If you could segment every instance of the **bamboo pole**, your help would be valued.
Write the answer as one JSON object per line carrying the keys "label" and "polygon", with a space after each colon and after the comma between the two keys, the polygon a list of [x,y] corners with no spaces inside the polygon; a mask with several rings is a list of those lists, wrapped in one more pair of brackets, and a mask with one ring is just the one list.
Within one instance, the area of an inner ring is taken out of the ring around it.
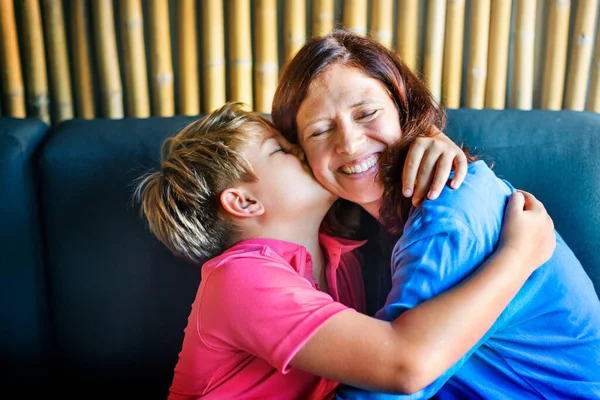
{"label": "bamboo pole", "polygon": [[572,41],[572,48],[570,57],[564,108],[570,110],[583,111],[585,106],[587,86],[592,58],[593,44],[593,39],[597,8],[598,4],[598,0],[579,0],[577,7],[577,11]]}
{"label": "bamboo pole", "polygon": [[48,84],[46,70],[46,61],[42,28],[42,22],[38,0],[25,0],[22,2],[23,32],[23,44],[25,52],[25,68],[27,95],[27,115],[38,118],[50,125],[49,105]]}
{"label": "bamboo pole", "polygon": [[64,21],[63,7],[61,0],[43,0],[42,4],[45,23],[44,25],[46,38],[49,69],[50,75],[53,121],[59,123],[65,120],[73,119],[74,115],[69,60],[67,49],[67,42]]}
{"label": "bamboo pole", "polygon": [[306,4],[305,0],[290,0],[284,3],[284,56],[285,62],[289,61],[297,52],[306,40]]}
{"label": "bamboo pole", "polygon": [[322,36],[332,31],[334,24],[334,0],[313,0],[313,25],[312,32],[313,36]]}
{"label": "bamboo pole", "polygon": [[124,114],[123,109],[123,94],[121,78],[119,69],[114,22],[114,17],[113,2],[110,0],[94,0],[93,5],[95,40],[99,72],[100,90],[103,115],[108,118],[117,119],[123,118]]}
{"label": "bamboo pole", "polygon": [[178,97],[177,98],[177,112],[182,115],[196,115],[200,114],[200,83],[198,61],[197,27],[196,12],[196,2],[193,0],[181,0],[176,3],[176,21],[178,21],[175,27],[177,38],[177,70],[176,81]]}
{"label": "bamboo pole", "polygon": [[200,114],[200,91],[197,42],[196,4],[195,0],[179,0],[176,4],[176,13],[177,47],[178,71],[176,80],[178,93],[177,106],[178,113],[182,115],[196,115]]}
{"label": "bamboo pole", "polygon": [[13,0],[0,0],[0,48],[1,86],[3,90],[3,99],[4,113],[10,116],[18,118],[26,118],[24,89],[20,58]]}
{"label": "bamboo pole", "polygon": [[225,65],[224,32],[224,24],[223,5],[221,1],[207,0],[202,0],[202,25],[203,47],[203,104],[207,113],[218,108],[224,104],[226,100],[225,89]]}
{"label": "bamboo pole", "polygon": [[491,7],[490,36],[489,40],[488,65],[486,84],[485,103],[485,108],[500,109],[504,109],[506,101],[508,62],[512,0],[492,0]]}
{"label": "bamboo pole", "polygon": [[562,105],[565,77],[570,11],[570,0],[552,0],[549,6],[549,23],[547,31],[547,41],[541,103],[541,109],[560,110]]}
{"label": "bamboo pole", "polygon": [[70,3],[70,19],[73,26],[71,33],[71,46],[73,53],[73,68],[74,92],[76,115],[81,118],[87,119],[91,119],[95,118],[95,108],[92,78],[88,24],[87,18],[88,6],[87,0],[72,0]]}
{"label": "bamboo pole", "polygon": [[423,73],[425,83],[429,88],[435,100],[440,102],[441,96],[442,62],[443,58],[443,53],[445,22],[446,0],[429,0],[428,5],[427,25],[426,36]]}
{"label": "bamboo pole", "polygon": [[276,0],[255,0],[255,27],[256,49],[255,54],[256,58],[255,62],[255,107],[257,111],[270,114],[271,110],[272,101],[278,80],[279,71],[278,64],[277,41],[277,15]]}
{"label": "bamboo pole", "polygon": [[151,74],[153,105],[153,114],[160,116],[170,116],[174,115],[174,82],[170,38],[170,29],[168,0],[149,0],[149,16],[151,60]]}
{"label": "bamboo pole", "polygon": [[386,47],[392,48],[393,27],[392,29],[393,21],[393,0],[372,0],[371,21],[371,30],[373,37]]}
{"label": "bamboo pole", "polygon": [[229,7],[229,25],[230,37],[229,48],[230,82],[231,100],[247,103],[252,109],[253,105],[253,83],[252,81],[253,69],[251,34],[250,0],[230,0]]}
{"label": "bamboo pole", "polygon": [[343,27],[356,33],[362,35],[366,35],[367,31],[367,0],[344,0],[343,7]]}
{"label": "bamboo pole", "polygon": [[446,11],[446,21],[443,64],[442,104],[448,108],[460,108],[460,103],[462,76],[463,46],[465,6],[465,0],[455,0],[448,3]]}
{"label": "bamboo pole", "polygon": [[468,65],[467,83],[466,104],[468,108],[480,109],[484,108],[485,102],[485,92],[486,86],[489,36],[490,20],[490,0],[476,0],[472,2],[471,18],[470,43],[469,47],[470,51]]}
{"label": "bamboo pole", "polygon": [[413,71],[417,70],[418,29],[419,13],[419,4],[418,0],[400,0],[398,5],[397,14],[396,43],[398,53],[402,59]]}
{"label": "bamboo pole", "polygon": [[518,109],[528,110],[532,108],[533,88],[534,54],[535,30],[536,0],[516,0],[516,17],[514,47],[514,61],[512,107]]}
{"label": "bamboo pole", "polygon": [[120,8],[121,30],[122,34],[124,75],[125,79],[126,107],[127,115],[132,117],[141,118],[150,117],[149,90],[148,92],[147,68],[144,37],[144,23],[141,0],[122,0],[119,2]]}
{"label": "bamboo pole", "polygon": [[588,98],[587,109],[588,111],[592,111],[600,113],[600,28],[600,13],[596,37],[595,52],[594,58]]}

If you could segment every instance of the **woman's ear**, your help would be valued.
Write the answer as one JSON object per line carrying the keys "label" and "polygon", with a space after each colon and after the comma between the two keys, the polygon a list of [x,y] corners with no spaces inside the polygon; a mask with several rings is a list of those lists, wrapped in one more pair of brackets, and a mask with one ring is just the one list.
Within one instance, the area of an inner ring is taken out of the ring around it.
{"label": "woman's ear", "polygon": [[221,193],[220,200],[222,207],[230,214],[234,216],[243,218],[248,217],[256,217],[264,214],[264,208],[261,202],[254,198],[245,190],[241,188],[228,188]]}

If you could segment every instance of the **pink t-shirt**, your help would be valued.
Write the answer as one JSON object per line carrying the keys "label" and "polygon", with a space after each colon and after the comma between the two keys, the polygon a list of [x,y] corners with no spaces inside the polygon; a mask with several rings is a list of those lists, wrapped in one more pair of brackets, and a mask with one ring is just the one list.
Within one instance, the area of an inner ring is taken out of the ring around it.
{"label": "pink t-shirt", "polygon": [[321,234],[320,241],[327,260],[326,275],[330,295],[319,291],[312,275],[312,262],[306,248],[293,243],[269,239],[254,239],[240,243],[203,265],[201,283],[189,317],[182,348],[175,370],[168,400],[195,399],[330,399],[338,383],[293,368],[287,365],[304,343],[332,316],[346,310],[365,311],[365,297],[360,265],[353,250],[363,243],[338,239]]}

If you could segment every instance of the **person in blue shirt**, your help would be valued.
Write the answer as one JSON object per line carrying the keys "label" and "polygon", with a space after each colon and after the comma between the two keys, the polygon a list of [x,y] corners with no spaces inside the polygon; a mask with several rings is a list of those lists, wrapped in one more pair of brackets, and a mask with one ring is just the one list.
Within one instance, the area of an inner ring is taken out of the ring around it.
{"label": "person in blue shirt", "polygon": [[[409,151],[420,151],[408,146],[416,137],[441,135],[446,116],[424,84],[394,53],[370,38],[343,31],[336,31],[328,35],[309,39],[282,73],[273,104],[272,119],[289,140],[300,145],[317,180],[332,193],[363,208],[397,239],[392,254],[392,287],[384,307],[375,316],[391,321],[405,311],[463,282],[499,246],[499,234],[508,198],[515,189],[506,181],[498,178],[485,162],[465,153],[465,159],[439,160],[436,167],[447,165],[448,170],[458,162],[468,162],[467,174],[460,189],[443,188],[437,192],[434,186],[428,197],[437,201],[409,199],[403,190],[411,187],[401,169]],[[428,399],[504,398],[511,399],[600,399],[600,304],[592,283],[580,263],[556,231],[557,244],[552,257],[533,274],[478,344],[449,369],[440,371],[439,377],[422,389],[412,393],[389,394],[343,384],[336,393],[337,399]],[[439,360],[433,351],[428,365],[422,367],[438,371]],[[456,330],[468,330],[469,326],[457,326]],[[448,175],[440,174],[444,183]]]}
{"label": "person in blue shirt", "polygon": [[[572,251],[557,232],[557,245],[551,259],[533,273],[482,340],[456,364],[426,388],[409,396],[389,396],[393,398],[427,399],[437,394],[438,399],[495,398],[600,399],[600,305],[592,283]],[[388,320],[454,286],[472,273],[493,251],[497,244],[507,198],[515,190],[510,183],[497,177],[483,160],[471,163],[461,189],[454,191],[444,189],[436,201],[427,200],[419,207],[411,209],[401,237],[395,245],[392,256],[392,289],[385,307],[377,313],[377,317]],[[344,387],[338,398],[351,399],[383,398],[382,396]]]}

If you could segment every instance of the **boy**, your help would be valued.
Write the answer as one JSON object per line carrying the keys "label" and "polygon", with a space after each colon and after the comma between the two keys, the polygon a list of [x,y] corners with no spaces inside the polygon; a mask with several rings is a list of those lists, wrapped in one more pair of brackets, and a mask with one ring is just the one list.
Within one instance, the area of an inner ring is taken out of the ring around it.
{"label": "boy", "polygon": [[[142,206],[152,232],[176,254],[200,264],[213,257],[202,268],[202,281],[185,332],[185,339],[171,389],[170,399],[193,398],[205,395],[209,398],[324,398],[336,388],[337,383],[287,366],[298,345],[333,315],[351,308],[364,312],[365,299],[360,266],[352,250],[361,244],[338,240],[319,234],[319,225],[336,198],[313,179],[290,145],[272,127],[269,121],[257,114],[246,111],[238,104],[230,104],[190,125],[163,145],[163,169],[144,178],[137,190],[144,188]],[[311,299],[305,306],[307,311],[290,314],[286,308],[278,309],[270,300],[282,291]],[[235,324],[256,326],[251,336],[229,330]],[[196,331],[196,323],[201,325],[201,334]],[[288,374],[276,373],[274,366]],[[254,304],[249,309],[239,303]],[[330,276],[325,277],[326,262]],[[235,284],[242,279],[246,285]]]}
{"label": "boy", "polygon": [[[418,390],[448,368],[480,339],[535,268],[543,263],[552,253],[528,257],[529,238],[552,230],[552,224],[540,203],[533,198],[516,197],[509,207],[512,217],[506,230],[514,233],[505,238],[507,251],[499,250],[472,279],[389,322],[363,315],[365,304],[361,268],[354,252],[361,243],[334,238],[320,232],[321,222],[336,198],[317,183],[293,149],[263,116],[244,110],[241,104],[230,103],[188,126],[164,143],[160,170],[144,177],[139,183],[137,193],[150,229],[174,254],[203,265],[201,283],[189,317],[182,348],[168,399],[257,399],[331,399],[339,381],[384,391],[403,392]],[[463,323],[473,327],[469,331],[452,333],[451,327]],[[431,368],[431,352],[436,354],[436,365]],[[532,225],[532,218],[542,223]]]}

